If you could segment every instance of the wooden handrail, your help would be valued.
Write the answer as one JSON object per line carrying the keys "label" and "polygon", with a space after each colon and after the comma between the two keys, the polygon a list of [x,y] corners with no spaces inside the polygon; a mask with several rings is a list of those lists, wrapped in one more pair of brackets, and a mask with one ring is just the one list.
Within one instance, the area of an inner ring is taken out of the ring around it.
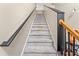
{"label": "wooden handrail", "polygon": [[79,42],[79,34],[75,31],[74,31],[72,27],[71,27],[61,19],[60,21],[59,19],[59,24],[63,26],[64,28],[68,30],[68,33],[69,31],[71,35],[72,34],[76,39],[77,37]]}

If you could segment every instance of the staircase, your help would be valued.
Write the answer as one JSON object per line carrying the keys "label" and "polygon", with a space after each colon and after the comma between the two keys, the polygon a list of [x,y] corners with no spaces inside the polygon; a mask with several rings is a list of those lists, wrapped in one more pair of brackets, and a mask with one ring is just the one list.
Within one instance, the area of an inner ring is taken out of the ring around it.
{"label": "staircase", "polygon": [[56,54],[56,50],[54,48],[54,44],[53,46],[54,43],[52,38],[51,37],[49,30],[47,26],[46,21],[43,14],[37,14],[35,19],[34,20],[30,34],[28,39],[26,43],[27,43],[24,49],[23,56],[54,56],[58,55]]}

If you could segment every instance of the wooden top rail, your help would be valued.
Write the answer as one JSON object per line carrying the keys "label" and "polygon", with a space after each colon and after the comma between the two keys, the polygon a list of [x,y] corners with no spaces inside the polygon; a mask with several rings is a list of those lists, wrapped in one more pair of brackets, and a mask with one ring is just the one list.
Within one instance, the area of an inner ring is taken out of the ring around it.
{"label": "wooden top rail", "polygon": [[69,31],[71,35],[72,34],[76,39],[77,37],[79,42],[79,34],[75,31],[74,31],[72,27],[71,27],[61,19],[60,21],[59,19],[59,24],[63,26],[64,28],[68,30],[68,33]]}

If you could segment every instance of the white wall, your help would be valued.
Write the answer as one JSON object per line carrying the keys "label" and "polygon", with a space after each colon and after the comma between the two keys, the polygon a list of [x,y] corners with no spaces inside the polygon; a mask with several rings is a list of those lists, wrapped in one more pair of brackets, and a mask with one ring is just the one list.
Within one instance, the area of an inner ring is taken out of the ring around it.
{"label": "white wall", "polygon": [[[65,20],[68,24],[74,28],[78,28],[79,30],[79,3],[62,3],[58,4],[55,4],[56,8],[65,12]],[[74,7],[76,11],[73,13]]]}
{"label": "white wall", "polygon": [[[51,6],[49,4],[50,7],[54,6],[54,8],[56,8],[57,9],[65,12],[65,21],[72,27],[76,29],[79,29],[79,4],[77,3],[54,3],[53,5],[53,2]],[[56,30],[57,30],[56,26],[57,22],[56,24],[56,18],[54,17],[57,17],[55,13],[56,12],[54,12],[49,9],[45,8],[45,14],[48,25],[49,26],[51,31],[53,35],[52,35],[54,38],[54,40],[58,39],[57,38],[57,34]],[[58,42],[54,41],[55,42],[55,46],[56,44]],[[75,12],[74,10],[75,8]]]}
{"label": "white wall", "polygon": [[[54,42],[54,46],[57,51],[57,13],[46,7],[43,9],[45,10],[44,13],[48,26],[49,27],[52,38],[52,39]],[[53,5],[49,6],[51,5],[48,6],[53,7]]]}
{"label": "white wall", "polygon": [[50,3],[37,3],[36,6],[37,7],[36,10],[44,10],[44,5],[45,5],[55,8],[55,5],[53,5]]}
{"label": "white wall", "polygon": [[[74,29],[79,29],[79,3],[62,3],[58,4],[59,3],[55,4],[54,4],[56,8],[65,12],[65,22]],[[66,34],[66,40],[68,40],[68,35]],[[74,10],[75,8],[75,12]],[[65,32],[67,33],[69,32]]]}
{"label": "white wall", "polygon": [[[0,32],[0,41],[3,42],[4,40],[8,40],[9,38],[12,34],[12,32],[13,34],[16,30],[21,24],[28,16],[32,11],[35,7],[35,4],[0,4],[0,9],[1,7],[0,12],[2,12],[0,15],[0,27],[1,25]],[[14,40],[11,44],[10,46],[6,47],[0,47],[0,55],[10,55],[8,56],[12,55],[16,55],[14,56],[19,55],[21,55],[25,42],[27,39],[27,38],[30,28],[31,25],[33,20],[34,20],[35,16],[35,11],[30,18],[28,20],[21,30],[18,34]]]}
{"label": "white wall", "polygon": [[22,23],[27,17],[33,9],[35,5],[33,4],[0,4],[0,45],[3,41],[7,41],[16,30]]}
{"label": "white wall", "polygon": [[36,10],[44,10],[44,6],[43,8],[44,3],[37,3],[36,6],[37,7]]}

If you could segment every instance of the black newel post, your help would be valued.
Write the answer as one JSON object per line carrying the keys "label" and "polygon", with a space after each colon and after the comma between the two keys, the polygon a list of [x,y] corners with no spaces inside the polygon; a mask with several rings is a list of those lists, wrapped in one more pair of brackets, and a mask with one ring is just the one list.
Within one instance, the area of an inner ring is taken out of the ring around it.
{"label": "black newel post", "polygon": [[65,41],[66,39],[65,35],[66,36],[65,32],[67,31],[59,24],[59,20],[61,19],[64,20],[64,12],[58,12],[57,15],[57,42],[58,40],[57,44],[58,42],[57,46],[57,50],[62,52],[60,53],[63,54]]}

